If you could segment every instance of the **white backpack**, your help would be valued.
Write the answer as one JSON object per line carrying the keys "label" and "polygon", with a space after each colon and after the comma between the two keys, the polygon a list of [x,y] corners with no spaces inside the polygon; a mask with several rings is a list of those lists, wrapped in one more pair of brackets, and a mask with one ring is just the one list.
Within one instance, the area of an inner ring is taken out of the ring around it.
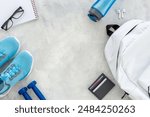
{"label": "white backpack", "polygon": [[146,22],[139,20],[131,20],[126,23],[113,33],[109,40],[108,41],[105,48],[105,56],[106,58],[111,71],[115,79],[118,83],[121,88],[122,89],[130,95],[128,96],[132,99],[143,100],[149,100],[150,98],[150,22]]}

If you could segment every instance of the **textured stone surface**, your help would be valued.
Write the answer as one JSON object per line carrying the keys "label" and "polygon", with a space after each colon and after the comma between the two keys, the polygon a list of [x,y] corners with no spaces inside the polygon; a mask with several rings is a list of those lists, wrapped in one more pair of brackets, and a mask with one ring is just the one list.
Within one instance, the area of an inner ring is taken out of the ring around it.
{"label": "textured stone surface", "polygon": [[[105,26],[112,23],[122,24],[128,20],[135,18],[150,20],[150,15],[149,11],[150,7],[150,0],[117,0],[116,4],[112,8],[108,14],[100,22],[96,23],[93,22],[88,19],[87,14],[90,7],[93,4],[94,0],[36,0],[36,3],[39,14],[39,20],[27,23],[13,28],[7,32],[0,30],[0,38],[10,35],[16,36],[20,40],[21,44],[21,50],[27,49],[31,52],[34,58],[34,67],[32,72],[30,76],[26,79],[17,84],[6,97],[1,99],[19,100],[23,98],[17,94],[18,90],[23,87],[33,80],[36,80],[42,92],[43,92],[47,99],[51,100],[56,99],[64,99],[66,100],[75,99],[87,100],[96,99],[88,90],[88,88],[91,84],[102,72],[106,74],[109,78],[113,79],[112,75],[109,69],[107,64],[103,53],[105,45],[109,37],[106,35]],[[124,92],[116,86],[104,99],[120,99]],[[119,20],[115,10],[119,9],[123,9],[125,8],[127,12],[123,20]],[[29,90],[30,95],[35,99],[37,99],[33,92]]]}

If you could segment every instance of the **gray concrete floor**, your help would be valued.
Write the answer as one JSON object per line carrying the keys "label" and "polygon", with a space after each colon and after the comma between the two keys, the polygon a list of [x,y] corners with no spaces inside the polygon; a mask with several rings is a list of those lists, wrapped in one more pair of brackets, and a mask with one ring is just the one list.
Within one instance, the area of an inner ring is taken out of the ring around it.
{"label": "gray concrete floor", "polygon": [[[122,24],[128,20],[135,18],[149,20],[150,18],[149,10],[150,8],[150,0],[139,0],[135,2],[135,0],[117,0],[116,4],[112,8],[108,14],[100,22],[96,23],[93,22],[88,19],[87,14],[94,0],[36,0],[36,3],[39,15],[40,16],[38,20],[17,26],[8,31],[9,32],[0,31],[0,38],[10,35],[16,36],[20,40],[21,44],[21,50],[29,50],[32,54],[34,58],[34,67],[32,72],[30,76],[16,85],[7,96],[1,99],[13,100],[17,100],[24,99],[17,94],[18,90],[23,87],[33,80],[35,80],[38,82],[38,86],[45,95],[47,99],[52,100],[73,100],[71,99],[80,100],[93,100],[97,99],[88,91],[88,88],[95,79],[102,73],[104,73],[111,79],[115,82],[107,64],[103,53],[108,37],[106,34],[105,28],[107,24],[117,23],[118,24]],[[116,85],[111,91],[104,99],[108,100],[115,100],[120,99],[124,92],[120,88]],[[119,20],[115,10],[119,9],[123,9],[125,8],[127,12],[123,20]],[[33,92],[29,90],[29,94],[35,99],[37,99]]]}

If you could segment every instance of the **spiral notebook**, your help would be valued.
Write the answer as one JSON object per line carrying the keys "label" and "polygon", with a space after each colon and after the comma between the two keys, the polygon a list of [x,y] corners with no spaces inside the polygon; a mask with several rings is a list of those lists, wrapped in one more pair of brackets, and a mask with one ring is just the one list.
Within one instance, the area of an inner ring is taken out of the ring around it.
{"label": "spiral notebook", "polygon": [[36,9],[35,2],[34,0],[0,0],[0,27],[4,24],[7,19],[12,15],[17,8],[21,6],[23,8],[24,12],[24,13],[20,18],[15,21],[13,21],[13,26],[17,25],[30,21],[34,20],[38,18],[38,14]]}

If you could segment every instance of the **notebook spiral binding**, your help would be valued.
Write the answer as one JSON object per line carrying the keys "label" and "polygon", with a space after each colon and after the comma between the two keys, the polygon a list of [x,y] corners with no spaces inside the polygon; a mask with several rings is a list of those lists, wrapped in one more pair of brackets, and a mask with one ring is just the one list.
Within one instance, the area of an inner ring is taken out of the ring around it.
{"label": "notebook spiral binding", "polygon": [[34,14],[35,14],[35,18],[38,19],[39,18],[37,10],[36,5],[34,0],[31,0],[33,8]]}

